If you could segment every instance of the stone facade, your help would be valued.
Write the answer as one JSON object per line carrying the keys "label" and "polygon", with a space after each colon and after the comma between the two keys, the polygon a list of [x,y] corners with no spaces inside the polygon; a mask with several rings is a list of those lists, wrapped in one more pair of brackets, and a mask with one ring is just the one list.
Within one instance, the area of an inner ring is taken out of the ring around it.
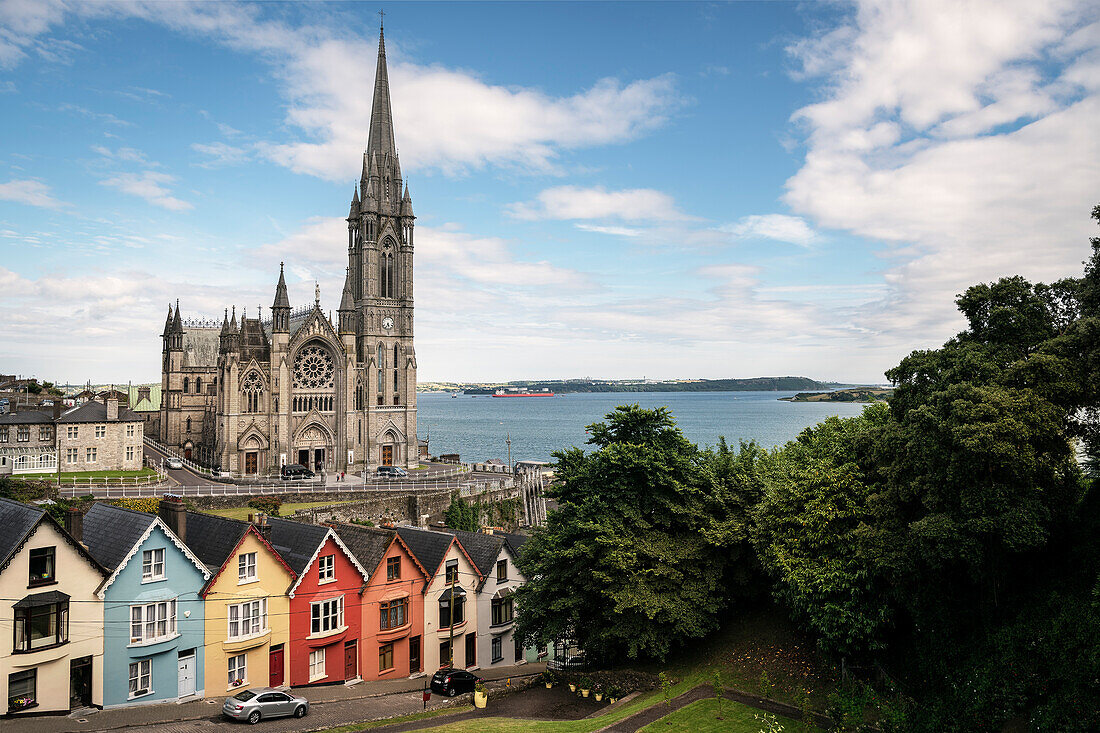
{"label": "stone facade", "polygon": [[0,475],[7,475],[17,472],[24,473],[56,471],[55,428],[53,418],[45,413],[34,411],[0,415]]}
{"label": "stone facade", "polygon": [[243,475],[274,474],[285,464],[302,464],[314,470],[353,471],[380,465],[416,466],[419,460],[416,427],[416,362],[413,344],[413,211],[407,184],[403,188],[392,123],[384,38],[380,39],[371,121],[361,178],[355,189],[348,218],[348,268],[336,322],[324,314],[317,289],[313,304],[292,310],[282,268],[269,318],[226,311],[222,322],[184,321],[178,305],[169,309],[164,331],[159,440],[190,459]]}
{"label": "stone facade", "polygon": [[112,470],[137,471],[143,467],[143,419],[128,409],[118,407],[117,400],[109,399],[106,404],[93,400],[63,414],[56,422],[57,448],[63,472],[103,471]]}

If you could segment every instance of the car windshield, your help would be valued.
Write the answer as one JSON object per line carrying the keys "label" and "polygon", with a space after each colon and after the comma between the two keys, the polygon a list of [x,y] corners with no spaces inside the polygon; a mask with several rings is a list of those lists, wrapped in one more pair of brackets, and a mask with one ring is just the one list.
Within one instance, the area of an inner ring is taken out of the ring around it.
{"label": "car windshield", "polygon": [[253,692],[246,690],[235,694],[232,698],[241,701],[247,701],[251,699],[256,696]]}

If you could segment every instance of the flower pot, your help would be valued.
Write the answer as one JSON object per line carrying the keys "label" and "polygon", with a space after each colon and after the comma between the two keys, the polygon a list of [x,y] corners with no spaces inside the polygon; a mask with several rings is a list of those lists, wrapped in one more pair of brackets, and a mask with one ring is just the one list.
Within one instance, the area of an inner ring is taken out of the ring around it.
{"label": "flower pot", "polygon": [[577,688],[575,683],[569,683],[569,687],[571,692],[576,692]]}
{"label": "flower pot", "polygon": [[546,682],[545,685],[546,689],[550,689],[553,687],[553,683],[549,682]]}
{"label": "flower pot", "polygon": [[586,698],[589,697],[590,691],[589,689],[582,689],[581,692],[582,697]]}
{"label": "flower pot", "polygon": [[487,692],[480,692],[474,691],[474,703],[476,708],[485,708],[487,704]]}
{"label": "flower pot", "polygon": [[602,701],[603,697],[603,693],[597,692],[594,696],[596,701]]}
{"label": "flower pot", "polygon": [[609,703],[612,704],[614,704],[617,700],[617,698],[611,697],[609,699]]}

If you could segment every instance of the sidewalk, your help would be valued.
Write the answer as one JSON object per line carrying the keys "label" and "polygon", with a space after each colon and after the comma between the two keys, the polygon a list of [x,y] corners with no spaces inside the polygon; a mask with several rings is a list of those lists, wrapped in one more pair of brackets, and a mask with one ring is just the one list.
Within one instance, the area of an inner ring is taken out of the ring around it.
{"label": "sidewalk", "polygon": [[[73,731],[105,731],[191,721],[208,720],[218,716],[227,693],[183,703],[164,703],[99,711],[81,718],[73,718],[62,716],[46,716],[0,720],[0,728],[6,733],[65,733]],[[429,676],[414,679],[402,678],[390,680],[365,682],[350,686],[339,684],[315,687],[294,687],[291,691],[305,697],[310,701],[311,717],[315,706],[322,709],[327,704],[413,693],[419,694],[430,680]],[[524,678],[541,673],[546,666],[542,663],[530,663],[476,671],[487,681],[501,683],[510,678]],[[433,703],[447,699],[433,694]],[[408,713],[421,709],[417,706]]]}

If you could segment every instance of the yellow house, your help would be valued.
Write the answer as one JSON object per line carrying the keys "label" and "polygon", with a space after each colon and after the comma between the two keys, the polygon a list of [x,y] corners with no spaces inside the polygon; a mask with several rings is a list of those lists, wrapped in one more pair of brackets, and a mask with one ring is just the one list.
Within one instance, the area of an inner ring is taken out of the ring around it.
{"label": "yellow house", "polygon": [[176,512],[162,511],[162,518],[211,571],[212,575],[203,590],[205,621],[205,688],[207,695],[214,696],[240,688],[283,685],[287,678],[289,630],[289,599],[286,592],[297,576],[264,536],[270,527],[185,510]]}

